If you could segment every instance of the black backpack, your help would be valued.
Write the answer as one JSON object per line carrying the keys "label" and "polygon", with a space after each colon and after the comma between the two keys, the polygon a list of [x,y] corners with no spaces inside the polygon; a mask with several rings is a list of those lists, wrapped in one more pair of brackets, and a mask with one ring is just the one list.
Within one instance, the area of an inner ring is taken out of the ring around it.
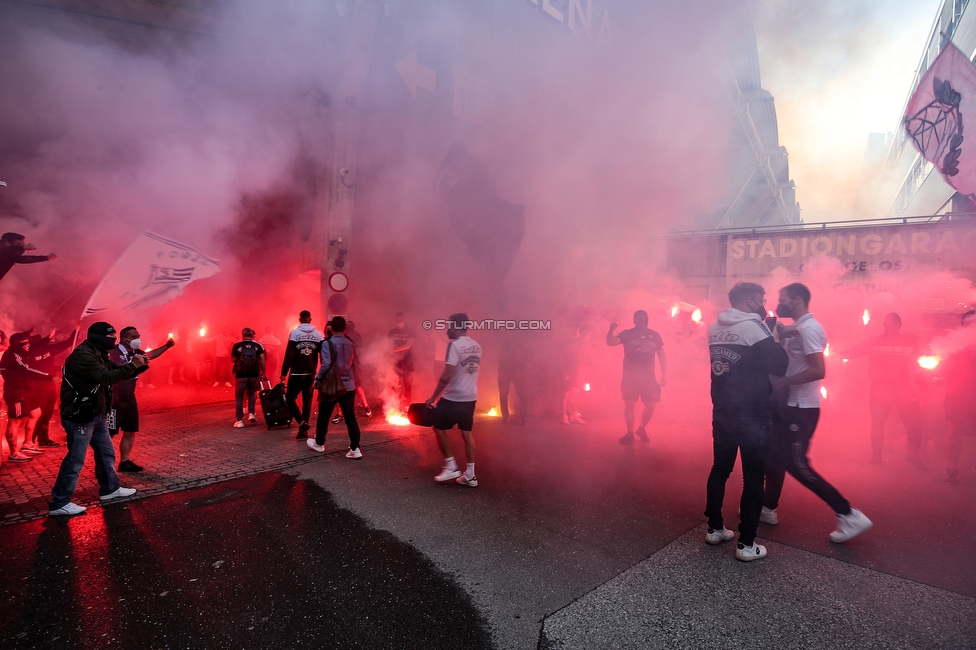
{"label": "black backpack", "polygon": [[259,360],[260,348],[257,344],[252,341],[245,341],[239,349],[239,353],[235,361],[234,368],[235,375],[244,376],[256,376],[260,374],[260,364]]}

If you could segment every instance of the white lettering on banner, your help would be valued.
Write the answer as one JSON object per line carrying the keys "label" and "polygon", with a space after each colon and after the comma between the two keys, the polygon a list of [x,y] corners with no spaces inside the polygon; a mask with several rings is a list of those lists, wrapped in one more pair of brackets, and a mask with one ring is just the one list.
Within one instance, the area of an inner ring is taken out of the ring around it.
{"label": "white lettering on banner", "polygon": [[976,257],[976,225],[969,221],[927,224],[847,228],[834,234],[828,231],[820,233],[763,236],[757,233],[741,236],[730,235],[727,244],[727,269],[730,276],[747,277],[760,277],[780,266],[790,272],[801,271],[808,260],[818,256],[837,257],[849,272],[891,271],[908,270],[915,262],[949,269],[963,267]]}

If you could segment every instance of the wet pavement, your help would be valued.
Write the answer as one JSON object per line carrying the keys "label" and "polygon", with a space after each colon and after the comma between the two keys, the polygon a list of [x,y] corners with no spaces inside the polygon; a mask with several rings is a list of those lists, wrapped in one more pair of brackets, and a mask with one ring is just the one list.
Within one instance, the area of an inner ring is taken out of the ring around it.
{"label": "wet pavement", "polygon": [[312,483],[277,474],[268,473],[203,488],[105,507],[72,519],[49,518],[2,529],[4,556],[0,576],[6,593],[0,618],[0,634],[4,647],[139,648],[352,648],[491,647],[487,627],[465,591],[414,548],[389,533],[368,527],[360,518],[336,506],[330,495]]}
{"label": "wet pavement", "polygon": [[[738,613],[705,606],[716,590],[733,599],[743,584],[743,565],[732,558],[732,546],[696,548],[710,457],[708,426],[701,414],[678,414],[663,405],[652,427],[652,443],[621,447],[616,422],[568,427],[544,420],[523,428],[483,417],[477,420],[479,488],[434,484],[439,461],[430,431],[372,421],[363,437],[363,460],[343,458],[347,440],[343,425],[327,441],[328,454],[315,454],[293,438],[294,430],[230,429],[227,404],[183,408],[147,416],[135,457],[154,472],[126,482],[160,494],[89,512],[64,524],[42,519],[0,527],[2,547],[18,549],[3,567],[4,584],[24,584],[5,602],[3,630],[22,635],[21,648],[42,640],[52,611],[84,612],[136,600],[124,619],[105,618],[97,630],[81,628],[120,647],[144,647],[114,629],[154,631],[157,647],[300,647],[313,639],[322,647],[354,647],[346,637],[332,644],[310,635],[324,623],[294,614],[300,602],[331,587],[339,604],[363,591],[389,589],[395,576],[435,573],[466,595],[477,616],[461,627],[485,631],[496,648],[570,647],[588,647],[555,632],[570,611],[586,624],[583,639],[618,639],[619,629],[630,629],[651,648],[672,632],[622,616],[631,602],[647,602],[636,580],[626,594],[612,581],[631,572],[651,571],[658,579],[653,598],[666,602],[690,599],[688,625],[735,633]],[[816,467],[876,523],[873,530],[843,546],[826,540],[834,522],[831,510],[788,478],[776,526],[761,525],[759,538],[771,542],[762,594],[809,626],[810,634],[791,647],[843,647],[858,637],[865,647],[880,647],[885,639],[875,622],[913,620],[912,597],[967,612],[976,597],[976,562],[972,562],[972,540],[976,538],[976,478],[973,449],[966,447],[962,485],[947,486],[936,469],[920,472],[899,461],[896,439],[884,466],[872,466],[850,449],[851,426],[826,413],[811,454]],[[312,571],[302,560],[323,544],[333,517],[364,542],[349,541],[345,555],[377,555],[372,535],[409,547],[400,563],[382,564],[390,575],[357,570],[358,582],[331,575],[323,584],[297,574]],[[193,598],[200,610],[155,608],[177,590],[190,591],[233,561],[235,550],[248,558],[218,597]],[[423,644],[365,636],[366,647],[462,647],[458,636],[430,637]],[[928,623],[946,639],[966,638],[968,630],[958,617],[944,616]],[[725,513],[732,528],[741,482],[737,472],[729,482]],[[395,621],[408,604],[396,601],[362,614]],[[853,616],[835,636],[830,626],[845,608],[870,614]],[[807,584],[830,603],[795,596]],[[21,507],[0,495],[0,514]],[[85,494],[94,499],[94,482],[87,467]],[[204,635],[211,619],[223,628],[217,636]],[[283,609],[264,604],[279,589]],[[917,640],[942,636],[906,637],[902,647],[919,647]],[[269,631],[256,645],[243,632]],[[275,616],[289,619],[289,629],[274,626]],[[77,597],[105,593],[94,604]],[[827,578],[847,588],[823,589]],[[101,570],[85,572],[83,557]],[[253,590],[259,600],[234,599]],[[461,442],[455,431],[451,439],[460,456]],[[132,527],[132,542],[117,544]],[[888,598],[878,583],[901,596]],[[477,634],[468,646],[487,643]],[[774,640],[751,647],[778,647]],[[323,499],[329,516],[320,519]],[[697,576],[708,578],[696,591]],[[4,475],[0,486],[16,482]]]}

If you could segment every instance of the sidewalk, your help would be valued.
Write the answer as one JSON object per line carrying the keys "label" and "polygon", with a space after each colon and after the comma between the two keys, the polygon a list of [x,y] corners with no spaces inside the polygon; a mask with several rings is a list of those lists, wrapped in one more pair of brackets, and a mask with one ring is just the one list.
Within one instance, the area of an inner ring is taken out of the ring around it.
{"label": "sidewalk", "polygon": [[[239,429],[233,428],[232,388],[193,387],[140,390],[141,421],[132,456],[134,461],[146,468],[143,473],[120,473],[121,485],[136,488],[140,497],[185,489],[308,463],[328,455],[344,454],[349,447],[345,424],[330,425],[326,455],[312,452],[301,439],[296,441],[297,427],[267,431],[259,411],[258,424]],[[7,463],[0,475],[0,525],[47,516],[47,503],[61,462],[66,452],[63,432],[56,418],[52,422],[52,438],[63,446],[48,449],[28,463]],[[394,427],[375,414],[370,420],[360,419],[363,450],[419,434],[417,427]],[[73,501],[88,506],[99,504],[97,483],[94,474],[94,462],[90,452]],[[216,403],[199,403],[210,398]],[[162,410],[168,402],[170,409]]]}

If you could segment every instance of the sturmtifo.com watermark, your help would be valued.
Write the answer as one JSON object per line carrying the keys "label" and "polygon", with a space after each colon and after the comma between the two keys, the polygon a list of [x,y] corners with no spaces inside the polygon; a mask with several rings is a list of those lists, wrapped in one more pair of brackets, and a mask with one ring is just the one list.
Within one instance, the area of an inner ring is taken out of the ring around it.
{"label": "sturmtifo.com watermark", "polygon": [[551,330],[551,320],[507,320],[485,319],[474,321],[452,321],[448,319],[440,319],[435,321],[425,320],[422,325],[425,330],[465,329],[470,330]]}

